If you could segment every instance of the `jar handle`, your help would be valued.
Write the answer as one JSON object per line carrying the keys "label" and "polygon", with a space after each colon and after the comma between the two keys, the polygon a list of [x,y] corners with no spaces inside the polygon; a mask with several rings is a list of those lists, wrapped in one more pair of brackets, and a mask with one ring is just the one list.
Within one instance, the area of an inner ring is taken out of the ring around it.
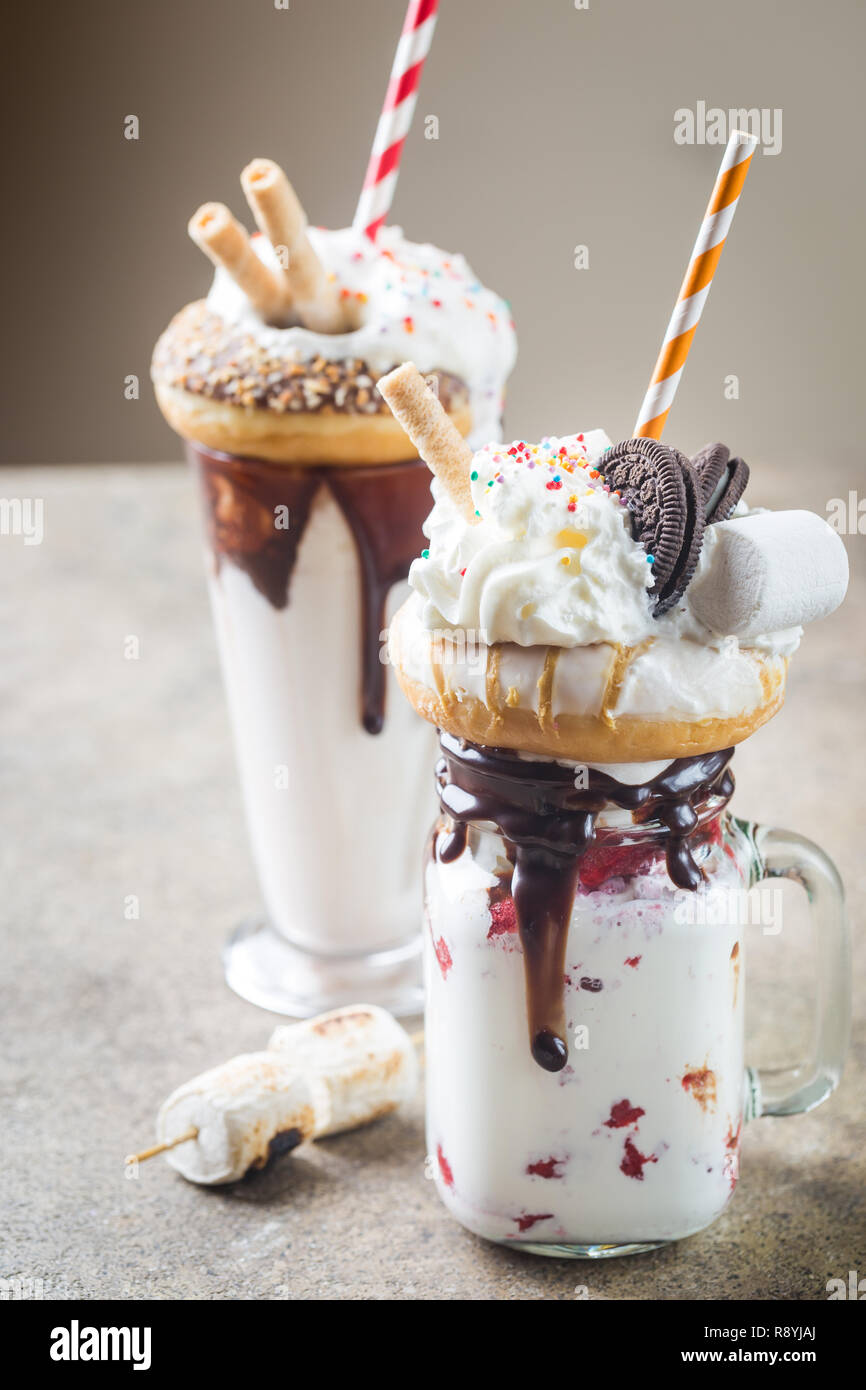
{"label": "jar handle", "polygon": [[836,866],[816,844],[795,832],[740,822],[757,852],[751,886],[772,878],[788,878],[800,884],[807,892],[816,946],[816,990],[813,1042],[809,1058],[789,1068],[747,1068],[745,1118],[751,1119],[764,1115],[783,1116],[805,1113],[825,1101],[838,1084],[849,1043],[851,1008],[851,946],[844,902],[844,891]]}

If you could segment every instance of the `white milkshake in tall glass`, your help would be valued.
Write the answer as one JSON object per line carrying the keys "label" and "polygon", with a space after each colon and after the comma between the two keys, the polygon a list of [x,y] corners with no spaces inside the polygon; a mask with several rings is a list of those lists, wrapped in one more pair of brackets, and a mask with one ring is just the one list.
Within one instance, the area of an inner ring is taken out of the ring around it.
{"label": "white milkshake in tall glass", "polygon": [[[267,915],[243,925],[225,950],[228,980],[242,995],[279,1012],[309,1014],[360,998],[408,1013],[420,1007],[420,914],[416,877],[432,806],[426,771],[434,747],[432,731],[400,700],[384,648],[390,616],[405,596],[408,567],[425,542],[420,527],[430,505],[429,472],[375,390],[376,377],[411,353],[434,387],[445,410],[460,432],[479,439],[498,431],[505,383],[517,348],[507,305],[479,283],[462,257],[408,242],[397,228],[384,228],[375,246],[359,232],[309,228],[308,242],[331,300],[335,332],[299,323],[293,306],[256,307],[258,282],[239,284],[231,267],[219,264],[209,296],[182,309],[157,344],[152,372],[160,407],[184,439],[203,494],[210,591],[250,836]],[[279,284],[282,264],[270,241],[257,235],[248,246],[256,265]],[[205,208],[197,237],[208,234]]]}

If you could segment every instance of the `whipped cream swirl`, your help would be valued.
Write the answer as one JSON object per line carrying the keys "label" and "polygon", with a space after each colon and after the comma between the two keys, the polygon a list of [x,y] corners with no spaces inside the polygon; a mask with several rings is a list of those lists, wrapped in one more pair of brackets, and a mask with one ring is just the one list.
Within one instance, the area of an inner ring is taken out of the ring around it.
{"label": "whipped cream swirl", "polygon": [[[603,456],[611,442],[603,431],[595,430],[560,438],[548,437],[539,444],[488,444],[474,455],[470,485],[477,512],[477,524],[469,525],[435,477],[431,489],[435,503],[423,529],[431,544],[409,570],[417,618],[427,631],[468,630],[483,644],[512,643],[525,647],[550,645],[567,649],[601,643],[635,646],[654,638],[657,663],[670,662],[671,679],[676,679],[671,654],[683,640],[735,656],[739,648],[738,638],[709,630],[691,610],[687,592],[675,607],[657,619],[647,592],[653,585],[650,557],[633,536],[629,511],[604,481]],[[775,655],[791,656],[803,631],[798,627],[750,638],[748,645]],[[711,563],[715,536],[708,526],[696,576]],[[746,516],[751,511],[742,500],[733,515]]]}
{"label": "whipped cream swirl", "polygon": [[469,526],[437,481],[433,482],[434,507],[423,529],[430,540],[429,552],[413,563],[409,580],[423,601],[423,623],[428,629],[472,628],[488,643],[513,642],[523,646],[546,644],[567,648],[605,641],[633,645],[658,632],[647,591],[654,583],[646,551],[632,536],[629,512],[607,486],[598,463],[611,442],[602,430],[559,438],[547,438],[539,444],[488,445],[475,454],[470,480],[479,520]]}

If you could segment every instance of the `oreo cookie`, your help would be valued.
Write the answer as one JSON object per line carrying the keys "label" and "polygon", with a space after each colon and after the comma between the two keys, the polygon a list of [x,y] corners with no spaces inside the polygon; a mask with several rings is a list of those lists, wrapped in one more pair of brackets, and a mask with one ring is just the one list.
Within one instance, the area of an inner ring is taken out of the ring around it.
{"label": "oreo cookie", "polygon": [[678,601],[695,572],[702,544],[705,524],[703,490],[696,470],[683,454],[653,439],[635,438],[616,445],[601,459],[598,465],[612,491],[617,491],[631,515],[632,533],[652,558],[653,587],[648,592],[655,601],[654,616],[659,617]]}
{"label": "oreo cookie", "polygon": [[681,467],[686,496],[686,513],[682,545],[679,558],[672,577],[662,592],[656,607],[654,616],[658,617],[676,604],[682,596],[695,573],[701,552],[706,522],[704,512],[704,498],[699,477],[686,456],[673,449]]}
{"label": "oreo cookie", "polygon": [[727,446],[721,443],[711,443],[706,445],[692,458],[691,462],[698,475],[706,504],[708,505],[719,484],[726,474],[730,451]]}
{"label": "oreo cookie", "polygon": [[730,451],[723,443],[707,444],[691,461],[699,477],[704,498],[704,508],[708,525],[728,519],[733,512],[748,483],[749,475],[748,465],[740,458],[730,459]]}
{"label": "oreo cookie", "polygon": [[750,476],[749,468],[743,459],[738,457],[731,460],[728,465],[728,476],[722,492],[715,504],[707,519],[709,525],[728,519],[733,513],[736,506],[744,492]]}

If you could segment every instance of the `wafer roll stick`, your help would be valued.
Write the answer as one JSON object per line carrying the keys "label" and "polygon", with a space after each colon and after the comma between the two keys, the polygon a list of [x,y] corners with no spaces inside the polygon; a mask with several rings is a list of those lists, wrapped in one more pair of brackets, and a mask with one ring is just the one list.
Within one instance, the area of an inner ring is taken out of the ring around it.
{"label": "wafer roll stick", "polygon": [[470,486],[470,474],[473,452],[413,363],[406,362],[378,380],[378,389],[421,457],[440,482],[470,524],[475,524],[478,520]]}
{"label": "wafer roll stick", "polygon": [[242,187],[259,228],[278,252],[284,247],[286,259],[283,269],[290,303],[297,316],[306,327],[318,332],[335,333],[347,331],[356,325],[356,319],[341,299],[335,285],[330,281],[307,235],[307,217],[284,171],[272,161],[260,158],[247,165],[241,176]]}
{"label": "wafer roll stick", "polygon": [[200,207],[189,222],[188,229],[190,236],[215,265],[224,267],[260,313],[270,322],[285,321],[287,304],[286,288],[281,278],[264,265],[253,249],[246,231],[224,204],[208,203]]}

